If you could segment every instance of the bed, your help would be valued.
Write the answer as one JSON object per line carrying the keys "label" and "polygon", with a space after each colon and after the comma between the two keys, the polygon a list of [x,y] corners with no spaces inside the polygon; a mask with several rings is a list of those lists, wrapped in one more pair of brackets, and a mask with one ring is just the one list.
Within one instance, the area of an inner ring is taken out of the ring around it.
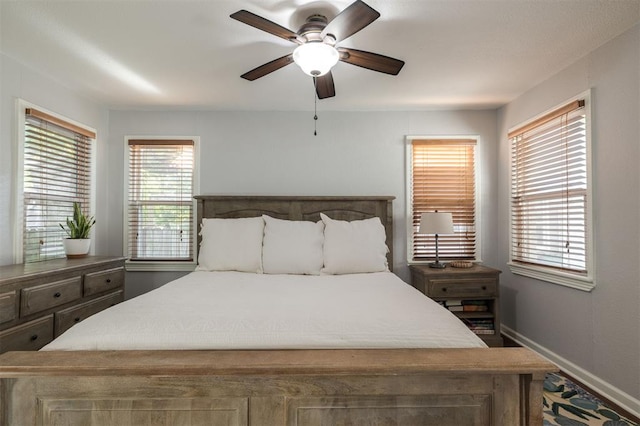
{"label": "bed", "polygon": [[[360,224],[375,225],[390,249],[393,238],[392,197],[288,197],[198,196],[198,223],[206,223],[199,232],[200,262],[199,270],[150,293],[111,308],[80,323],[39,352],[9,352],[0,356],[0,407],[2,424],[143,425],[159,424],[256,425],[414,425],[542,425],[542,382],[546,373],[557,368],[524,348],[488,348],[458,321],[448,322],[447,312],[387,271],[393,266],[392,250],[374,250],[375,243],[361,244],[359,250],[326,253],[331,243],[326,239],[324,265],[317,265],[309,255],[295,264],[307,267],[301,274],[282,274],[282,241],[267,259],[265,227],[263,261],[255,267],[250,254],[235,259],[227,248],[253,237],[225,241],[221,235],[235,219],[261,219],[275,231],[282,221],[323,223],[325,236],[337,229],[355,230]],[[197,294],[205,309],[186,308],[186,294]],[[238,261],[246,271],[222,271],[218,261],[228,265]],[[241,313],[235,323],[227,323],[231,312]],[[143,334],[125,325],[142,324]],[[198,310],[207,311],[206,317],[192,316]],[[209,239],[211,229],[216,229],[216,239]],[[424,340],[425,329],[435,334]],[[211,329],[228,331],[211,335]],[[357,257],[371,249],[369,257]],[[372,318],[366,308],[378,312]],[[400,327],[387,327],[401,320]],[[368,271],[351,270],[356,265]],[[303,298],[292,297],[298,291]]]}

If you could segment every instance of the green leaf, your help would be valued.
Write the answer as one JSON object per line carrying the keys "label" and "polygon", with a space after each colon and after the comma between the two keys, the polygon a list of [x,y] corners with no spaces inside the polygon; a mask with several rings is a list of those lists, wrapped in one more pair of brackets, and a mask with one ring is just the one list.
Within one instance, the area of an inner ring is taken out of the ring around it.
{"label": "green leaf", "polygon": [[587,410],[592,410],[596,411],[599,406],[599,405],[587,399],[583,398],[573,398],[569,400],[573,405]]}
{"label": "green leaf", "polygon": [[616,413],[608,409],[598,409],[597,412],[603,416],[609,419],[619,421],[617,420],[621,420],[621,417]]}
{"label": "green leaf", "polygon": [[566,399],[568,399],[576,395],[577,395],[578,392],[574,390],[570,390],[570,391],[563,392],[561,395],[561,398]]}
{"label": "green leaf", "polygon": [[546,381],[544,383],[544,390],[555,393],[564,391],[564,385],[556,385],[550,382]]}
{"label": "green leaf", "polygon": [[569,404],[558,404],[560,408],[562,408],[568,412],[573,414],[578,417],[587,420],[589,419],[585,416],[588,416],[596,419],[600,418],[587,411]]}
{"label": "green leaf", "polygon": [[566,417],[561,416],[559,417],[554,418],[554,419],[558,426],[588,426],[588,424],[583,422],[579,421]]}

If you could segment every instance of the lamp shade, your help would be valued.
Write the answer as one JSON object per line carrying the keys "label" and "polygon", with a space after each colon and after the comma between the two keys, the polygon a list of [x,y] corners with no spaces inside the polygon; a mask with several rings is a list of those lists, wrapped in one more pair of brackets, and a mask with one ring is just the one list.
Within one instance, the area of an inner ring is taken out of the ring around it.
{"label": "lamp shade", "polygon": [[425,234],[451,234],[454,232],[453,225],[452,213],[438,212],[421,213],[420,223],[418,233]]}
{"label": "lamp shade", "polygon": [[308,42],[297,47],[293,53],[293,61],[307,74],[311,76],[318,77],[323,75],[330,71],[333,66],[339,61],[339,53],[334,47],[319,41],[317,42]]}

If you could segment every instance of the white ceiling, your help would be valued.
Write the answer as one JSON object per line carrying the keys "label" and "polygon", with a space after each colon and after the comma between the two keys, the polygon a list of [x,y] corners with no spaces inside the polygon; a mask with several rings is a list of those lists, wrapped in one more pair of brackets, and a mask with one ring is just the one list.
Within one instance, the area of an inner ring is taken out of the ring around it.
{"label": "white ceiling", "polygon": [[[58,1],[0,0],[1,52],[54,78],[67,87],[115,109],[313,110],[314,94],[312,80],[293,64],[252,82],[239,78],[242,73],[292,51],[296,45],[229,18],[230,14],[243,8],[295,31],[309,14],[320,10],[330,19],[350,4],[350,0],[315,1],[287,0],[196,1],[192,0],[121,1],[105,0]],[[508,102],[640,21],[640,0],[364,0],[382,14],[379,19],[339,45],[403,59],[406,63],[399,76],[390,76],[339,62],[333,71],[337,97],[318,101],[321,110],[403,110],[469,108],[494,108]]]}

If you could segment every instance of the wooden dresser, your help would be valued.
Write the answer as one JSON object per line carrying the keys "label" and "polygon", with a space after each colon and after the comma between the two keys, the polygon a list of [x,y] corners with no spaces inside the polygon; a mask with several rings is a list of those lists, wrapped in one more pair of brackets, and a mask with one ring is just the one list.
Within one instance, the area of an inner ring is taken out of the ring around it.
{"label": "wooden dresser", "polygon": [[124,286],[125,278],[123,257],[89,256],[81,259],[58,259],[34,263],[0,266],[0,353],[15,350],[38,350],[75,324],[92,315],[124,300]]}
{"label": "wooden dresser", "polygon": [[430,268],[426,265],[410,265],[411,277],[411,284],[427,296],[439,302],[462,320],[473,331],[490,346],[502,346],[503,342],[500,332],[499,297],[499,275],[502,271],[481,265],[476,264],[470,268],[456,268],[449,266],[443,269]]}

